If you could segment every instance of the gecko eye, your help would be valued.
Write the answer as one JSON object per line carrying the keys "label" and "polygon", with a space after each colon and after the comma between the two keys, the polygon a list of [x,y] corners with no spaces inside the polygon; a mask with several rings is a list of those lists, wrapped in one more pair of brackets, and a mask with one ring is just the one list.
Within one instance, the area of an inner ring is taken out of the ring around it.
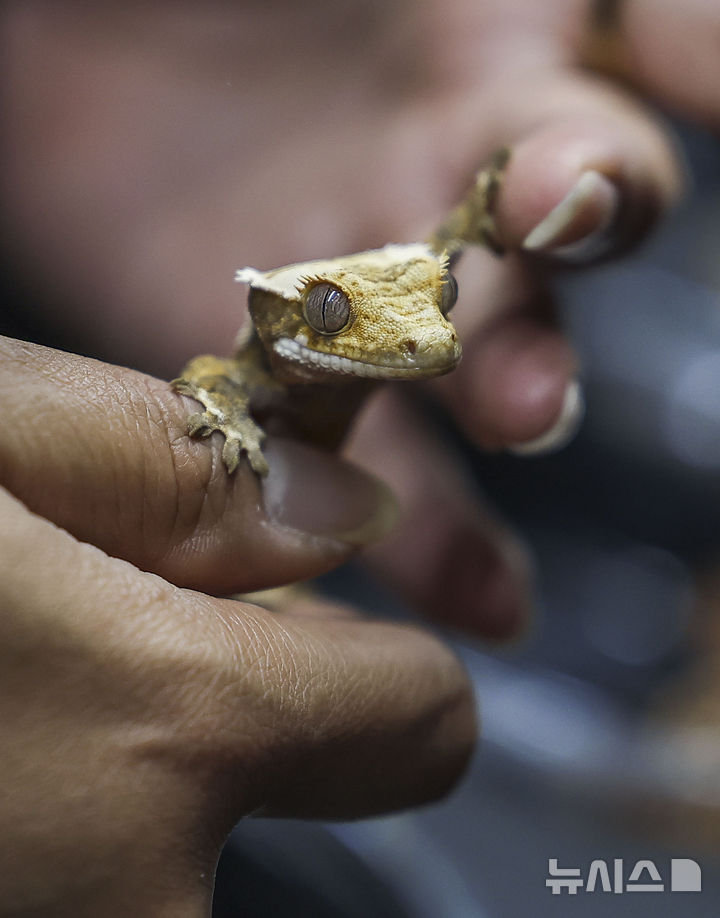
{"label": "gecko eye", "polygon": [[340,288],[328,283],[319,283],[312,286],[305,296],[305,314],[308,322],[313,329],[322,334],[335,334],[342,330],[348,323],[350,318],[350,302],[346,294]]}
{"label": "gecko eye", "polygon": [[456,279],[451,273],[448,272],[442,284],[440,310],[445,317],[455,304],[458,296],[458,285]]}

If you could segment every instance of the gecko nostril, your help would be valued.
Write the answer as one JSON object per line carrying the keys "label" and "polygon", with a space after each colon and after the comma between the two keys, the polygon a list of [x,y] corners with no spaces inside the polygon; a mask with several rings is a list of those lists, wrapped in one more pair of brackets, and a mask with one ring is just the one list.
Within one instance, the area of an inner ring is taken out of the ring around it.
{"label": "gecko nostril", "polygon": [[415,354],[417,347],[416,341],[412,339],[405,340],[405,347],[407,351],[411,354]]}

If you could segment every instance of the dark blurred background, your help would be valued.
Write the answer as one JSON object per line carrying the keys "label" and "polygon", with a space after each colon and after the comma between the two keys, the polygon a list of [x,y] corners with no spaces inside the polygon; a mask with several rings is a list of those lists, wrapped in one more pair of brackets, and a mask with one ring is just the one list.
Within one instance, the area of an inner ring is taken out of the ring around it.
{"label": "dark blurred background", "polygon": [[[463,786],[444,804],[394,817],[335,826],[250,820],[237,828],[222,858],[215,909],[216,917],[273,915],[314,916],[406,915],[415,918],[517,918],[521,916],[717,916],[720,912],[720,615],[720,366],[720,145],[708,135],[676,127],[694,181],[691,196],[644,248],[619,264],[566,275],[557,280],[557,294],[568,329],[582,359],[587,411],[577,440],[559,454],[541,458],[470,456],[488,498],[525,538],[535,554],[538,607],[534,628],[521,645],[499,652],[453,638],[477,685],[484,740]],[[703,870],[703,892],[552,894],[546,886],[549,858],[587,873],[590,861],[623,859],[626,880],[637,860],[652,860],[666,881],[672,857],[694,858]],[[323,588],[376,611],[404,614],[359,568],[350,567],[324,580]]]}

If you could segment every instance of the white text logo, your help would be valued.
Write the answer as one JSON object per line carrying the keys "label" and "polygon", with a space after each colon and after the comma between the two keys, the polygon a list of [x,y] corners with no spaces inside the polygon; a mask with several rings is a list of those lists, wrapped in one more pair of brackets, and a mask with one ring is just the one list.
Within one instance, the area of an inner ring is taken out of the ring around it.
{"label": "white text logo", "polygon": [[702,888],[701,868],[696,861],[688,858],[672,858],[664,877],[652,860],[637,860],[625,877],[625,865],[623,859],[616,858],[611,861],[598,859],[591,862],[585,876],[578,867],[558,867],[558,859],[548,859],[548,877],[545,885],[551,889],[554,896],[562,893],[577,894],[579,890],[589,893],[598,891],[618,893],[655,892],[700,892]]}

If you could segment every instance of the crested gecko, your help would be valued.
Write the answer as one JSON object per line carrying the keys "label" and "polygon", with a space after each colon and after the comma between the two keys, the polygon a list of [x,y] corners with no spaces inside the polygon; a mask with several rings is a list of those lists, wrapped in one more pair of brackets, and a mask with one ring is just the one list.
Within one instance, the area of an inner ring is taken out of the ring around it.
{"label": "crested gecko", "polygon": [[448,315],[457,298],[457,283],[449,270],[467,244],[483,244],[499,252],[494,233],[493,209],[509,154],[504,148],[479,175],[472,188],[427,242],[389,245],[351,255],[299,263],[265,271],[247,267],[237,271],[236,280],[249,284],[250,325],[240,333],[232,358],[205,355],[194,358],[172,383],[175,390],[200,402],[204,410],[188,418],[188,435],[206,437],[216,430],[225,435],[222,457],[229,474],[239,466],[243,452],[254,472],[264,477],[269,469],[261,446],[267,433],[281,432],[326,448],[338,447],[363,399],[381,381],[431,378],[451,371],[461,359],[461,346]]}

